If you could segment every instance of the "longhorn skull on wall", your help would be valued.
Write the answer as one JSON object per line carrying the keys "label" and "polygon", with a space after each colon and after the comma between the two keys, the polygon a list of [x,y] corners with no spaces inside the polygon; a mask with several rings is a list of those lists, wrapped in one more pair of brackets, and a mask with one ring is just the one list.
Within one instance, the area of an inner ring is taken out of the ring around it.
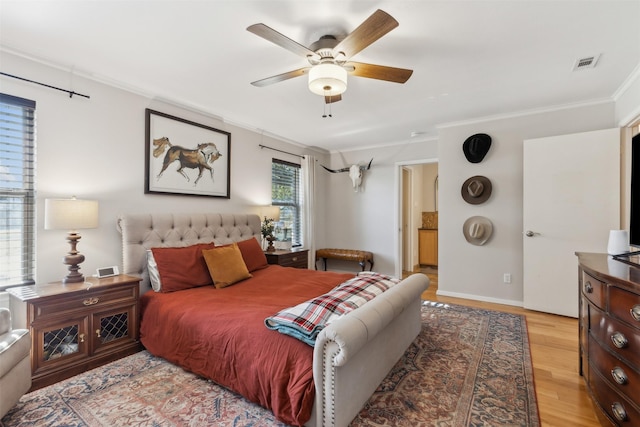
{"label": "longhorn skull on wall", "polygon": [[336,170],[330,169],[323,165],[321,165],[324,169],[332,173],[338,173],[349,172],[349,176],[352,181],[354,191],[358,192],[362,182],[363,172],[370,169],[373,159],[372,157],[367,166],[355,164],[351,166]]}

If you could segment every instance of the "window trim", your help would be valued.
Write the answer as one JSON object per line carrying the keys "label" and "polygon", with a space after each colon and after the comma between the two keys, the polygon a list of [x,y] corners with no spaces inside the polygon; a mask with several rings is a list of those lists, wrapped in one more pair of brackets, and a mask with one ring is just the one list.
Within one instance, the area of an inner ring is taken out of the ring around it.
{"label": "window trim", "polygon": [[[300,164],[290,162],[272,157],[272,198],[271,196],[272,206],[285,207],[290,207],[295,210],[297,218],[297,224],[294,223],[292,231],[292,247],[304,247],[303,222],[303,206],[302,183],[301,181],[302,177],[302,168]],[[296,169],[296,174],[298,181],[295,187],[295,191],[297,192],[297,203],[282,202],[278,201],[273,198],[273,164],[278,164],[294,168]],[[294,233],[298,240],[293,239]]]}
{"label": "window trim", "polygon": [[[20,157],[21,165],[15,168],[21,170],[22,188],[16,188],[6,184],[9,180],[0,180],[0,203],[7,215],[5,219],[6,225],[0,228],[0,232],[6,235],[2,238],[6,243],[7,255],[11,254],[12,249],[11,241],[19,242],[18,252],[22,254],[19,267],[16,263],[8,269],[6,279],[0,278],[0,291],[10,287],[34,284],[36,271],[36,161],[36,143],[35,139],[36,119],[36,102],[11,95],[0,93],[0,104],[7,107],[0,114],[0,140],[5,147],[0,152],[0,159],[11,160],[10,141],[22,139],[22,156]],[[8,231],[12,226],[10,222],[16,218],[9,215],[13,212],[18,212],[20,216],[18,222],[22,225],[15,239]],[[14,124],[19,124],[18,132],[22,132],[17,137],[10,135],[12,120]],[[14,151],[19,153],[19,144],[13,144]],[[22,199],[17,205],[10,199]],[[16,114],[9,113],[6,109],[14,109]],[[16,119],[21,112],[21,118]],[[12,163],[6,162],[6,166]]]}

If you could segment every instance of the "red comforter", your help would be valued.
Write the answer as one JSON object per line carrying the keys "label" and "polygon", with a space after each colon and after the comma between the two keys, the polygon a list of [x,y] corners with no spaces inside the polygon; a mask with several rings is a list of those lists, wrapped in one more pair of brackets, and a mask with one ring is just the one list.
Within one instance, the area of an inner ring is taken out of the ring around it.
{"label": "red comforter", "polygon": [[312,367],[313,348],[301,341],[266,328],[263,320],[284,308],[298,304],[328,291],[354,276],[350,274],[297,269],[271,265],[265,269],[252,272],[254,277],[228,287],[220,289],[208,286],[168,293],[147,292],[141,298],[141,341],[148,351],[228,388],[272,411],[280,421],[294,425],[302,425],[309,420],[315,396]]}

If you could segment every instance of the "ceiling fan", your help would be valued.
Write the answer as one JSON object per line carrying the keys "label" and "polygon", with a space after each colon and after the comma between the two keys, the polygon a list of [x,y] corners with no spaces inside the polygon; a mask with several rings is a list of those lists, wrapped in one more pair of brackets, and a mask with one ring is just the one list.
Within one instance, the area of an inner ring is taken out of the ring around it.
{"label": "ceiling fan", "polygon": [[334,35],[325,35],[308,47],[302,45],[262,23],[249,26],[247,30],[273,43],[307,59],[310,65],[305,67],[252,82],[254,86],[262,87],[296,77],[308,74],[309,78],[309,88],[311,92],[325,97],[325,102],[329,104],[342,100],[341,94],[347,90],[347,74],[398,83],[404,83],[412,76],[413,70],[349,61],[352,57],[373,43],[399,25],[397,21],[387,13],[381,10],[377,10],[358,27],[343,39],[339,41]]}

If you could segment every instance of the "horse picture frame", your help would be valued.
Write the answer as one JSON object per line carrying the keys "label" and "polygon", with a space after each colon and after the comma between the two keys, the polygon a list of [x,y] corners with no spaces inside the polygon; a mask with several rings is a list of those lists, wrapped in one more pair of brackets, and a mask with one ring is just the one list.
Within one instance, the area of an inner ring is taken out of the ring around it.
{"label": "horse picture frame", "polygon": [[156,193],[163,194],[230,198],[231,133],[146,108],[145,171],[145,194]]}

